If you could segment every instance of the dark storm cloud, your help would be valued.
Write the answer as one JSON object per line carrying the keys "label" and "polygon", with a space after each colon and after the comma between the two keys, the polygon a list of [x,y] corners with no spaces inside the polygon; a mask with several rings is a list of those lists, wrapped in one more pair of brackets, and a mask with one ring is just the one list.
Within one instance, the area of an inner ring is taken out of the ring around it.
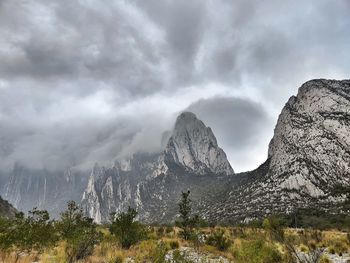
{"label": "dark storm cloud", "polygon": [[273,131],[274,122],[283,105],[302,83],[312,78],[348,78],[350,63],[350,6],[348,1],[315,0],[311,1],[205,0],[166,0],[98,1],[40,0],[36,1],[0,0],[0,168],[9,167],[16,161],[36,167],[87,166],[96,161],[108,161],[131,154],[136,151],[159,151],[162,132],[171,126],[176,113],[189,107],[213,127],[221,146],[229,155],[235,170],[252,169],[265,159],[267,146]]}
{"label": "dark storm cloud", "polygon": [[[247,161],[255,158],[251,153],[254,148],[257,149],[272,137],[272,132],[271,127],[274,122],[261,105],[248,99],[236,98],[231,98],[215,97],[208,99],[203,99],[196,102],[189,106],[187,110],[193,112],[202,120],[211,127],[218,140],[219,146],[225,146],[226,152],[229,158],[233,161],[232,165],[240,163],[241,168],[250,169]],[[266,158],[267,152],[261,147],[259,154],[262,157]]]}
{"label": "dark storm cloud", "polygon": [[216,97],[208,99],[203,99],[196,102],[189,106],[187,110],[193,112],[208,125],[212,127],[214,132],[222,143],[224,145],[234,149],[243,149],[247,147],[251,147],[261,135],[265,131],[270,127],[271,122],[270,118],[262,106],[250,100],[238,98],[229,98]]}

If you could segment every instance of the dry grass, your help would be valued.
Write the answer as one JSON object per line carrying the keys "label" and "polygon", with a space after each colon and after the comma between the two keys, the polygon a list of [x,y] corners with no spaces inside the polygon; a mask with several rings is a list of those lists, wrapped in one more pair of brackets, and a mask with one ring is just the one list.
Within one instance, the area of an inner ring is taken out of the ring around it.
{"label": "dry grass", "polygon": [[[272,243],[265,231],[257,229],[239,228],[234,228],[230,227],[220,228],[224,230],[225,234],[232,242],[232,244],[227,251],[220,251],[215,247],[203,244],[199,246],[195,246],[192,242],[182,240],[179,236],[179,229],[174,227],[171,231],[168,229],[162,232],[159,228],[153,227],[148,240],[141,241],[136,245],[127,250],[122,249],[113,236],[112,237],[106,229],[100,229],[104,234],[104,239],[99,245],[95,247],[93,254],[82,262],[91,263],[121,263],[127,258],[133,258],[137,262],[149,262],[152,256],[155,252],[160,242],[164,243],[168,250],[175,249],[179,247],[193,247],[197,252],[215,256],[221,256],[234,261],[234,255],[233,251],[237,251],[244,243],[260,239],[265,240],[270,244]],[[0,262],[6,263],[29,263],[37,261],[43,263],[66,263],[65,256],[65,243],[61,242],[58,246],[53,249],[46,251],[39,257],[34,253],[30,254],[21,254],[16,262],[16,254],[12,253],[5,257],[5,253],[0,253]],[[317,241],[317,246],[327,247],[328,252],[342,254],[350,251],[350,243],[346,233],[333,230],[331,231],[323,231],[321,240]],[[292,238],[298,246],[301,251],[307,252],[308,247],[302,243],[302,230],[286,229],[285,234]],[[202,228],[198,231],[203,235],[209,235],[219,228]],[[283,254],[283,245],[274,242],[275,247]],[[329,262],[325,257],[322,262]]]}

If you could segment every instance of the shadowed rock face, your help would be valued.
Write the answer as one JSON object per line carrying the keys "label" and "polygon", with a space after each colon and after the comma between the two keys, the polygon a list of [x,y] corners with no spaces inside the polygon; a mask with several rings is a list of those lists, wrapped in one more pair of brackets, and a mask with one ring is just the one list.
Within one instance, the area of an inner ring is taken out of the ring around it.
{"label": "shadowed rock face", "polygon": [[5,200],[0,197],[0,217],[10,218],[14,217],[17,211],[14,207]]}

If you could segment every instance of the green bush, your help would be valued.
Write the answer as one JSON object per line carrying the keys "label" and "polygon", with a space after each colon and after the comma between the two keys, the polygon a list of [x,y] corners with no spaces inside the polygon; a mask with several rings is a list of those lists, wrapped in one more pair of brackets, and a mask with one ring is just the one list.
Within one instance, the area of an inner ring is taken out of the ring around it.
{"label": "green bush", "polygon": [[134,248],[138,251],[137,252],[135,259],[135,263],[144,263],[148,262],[157,263],[166,263],[165,259],[168,249],[167,245],[163,242],[158,242],[154,240],[146,240],[148,241],[143,241]]}
{"label": "green bush", "polygon": [[82,210],[78,207],[74,201],[68,203],[68,209],[64,212],[61,215],[60,221],[57,222],[56,227],[60,236],[61,240],[65,240],[65,251],[67,259],[69,263],[77,261],[83,259],[92,254],[95,244],[99,243],[102,237],[101,233],[97,231],[97,226],[93,223],[92,219],[88,218],[84,216]]}
{"label": "green bush", "polygon": [[210,234],[207,238],[206,242],[207,244],[215,247],[219,250],[221,251],[225,251],[230,247],[232,243],[230,239],[228,239],[225,235],[224,230],[220,229],[219,229]]}
{"label": "green bush", "polygon": [[237,263],[278,263],[282,262],[282,255],[274,245],[266,243],[262,240],[254,240],[250,241],[243,241],[241,245],[234,247],[232,253]]}
{"label": "green bush", "polygon": [[168,242],[170,250],[171,249],[178,249],[179,247],[180,246],[178,241],[176,240],[172,240]]}
{"label": "green bush", "polygon": [[14,219],[0,219],[0,250],[6,254],[14,250],[18,256],[22,252],[29,252],[33,250],[40,253],[46,248],[54,246],[57,240],[57,236],[53,225],[53,221],[50,220],[49,214],[47,211],[34,208],[29,214],[27,217],[22,213],[17,213]]}
{"label": "green bush", "polygon": [[160,238],[164,236],[164,229],[165,231],[164,226],[163,228],[162,226],[158,228],[157,231],[157,236]]}
{"label": "green bush", "polygon": [[111,233],[117,238],[120,243],[122,247],[127,249],[141,240],[147,237],[147,233],[146,228],[140,223],[135,220],[137,213],[135,209],[129,207],[127,212],[122,212],[117,215],[113,214],[112,217],[112,223],[109,229]]}
{"label": "green bush", "polygon": [[179,208],[180,220],[176,222],[176,225],[181,228],[180,235],[183,239],[188,240],[190,240],[194,228],[198,227],[199,218],[197,215],[191,216],[192,205],[191,207],[192,200],[189,198],[190,192],[191,191],[186,191],[188,192],[182,192],[181,199],[179,203]]}
{"label": "green bush", "polygon": [[108,263],[123,263],[124,261],[124,259],[122,255],[118,255],[111,257],[108,259]]}
{"label": "green bush", "polygon": [[166,234],[170,234],[173,230],[173,227],[171,226],[167,226],[165,230],[166,232]]}

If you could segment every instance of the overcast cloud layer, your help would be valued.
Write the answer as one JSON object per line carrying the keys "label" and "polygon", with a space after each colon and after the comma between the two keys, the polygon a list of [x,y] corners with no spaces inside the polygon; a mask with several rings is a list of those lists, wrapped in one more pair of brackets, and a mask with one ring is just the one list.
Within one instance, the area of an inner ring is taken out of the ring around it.
{"label": "overcast cloud layer", "polygon": [[349,78],[350,60],[350,1],[310,0],[267,1],[251,0],[147,0],[111,1],[83,0],[79,1],[63,0],[56,1],[44,0],[0,0],[0,170],[10,170],[15,162],[34,168],[60,169],[68,167],[88,167],[95,162],[109,163],[116,158],[126,156],[138,151],[160,151],[162,132],[171,128],[178,112],[190,110],[212,127],[220,145],[227,153],[236,172],[255,168],[266,159],[268,146],[278,114],[287,100],[303,82],[313,78],[327,78],[338,79]]}

